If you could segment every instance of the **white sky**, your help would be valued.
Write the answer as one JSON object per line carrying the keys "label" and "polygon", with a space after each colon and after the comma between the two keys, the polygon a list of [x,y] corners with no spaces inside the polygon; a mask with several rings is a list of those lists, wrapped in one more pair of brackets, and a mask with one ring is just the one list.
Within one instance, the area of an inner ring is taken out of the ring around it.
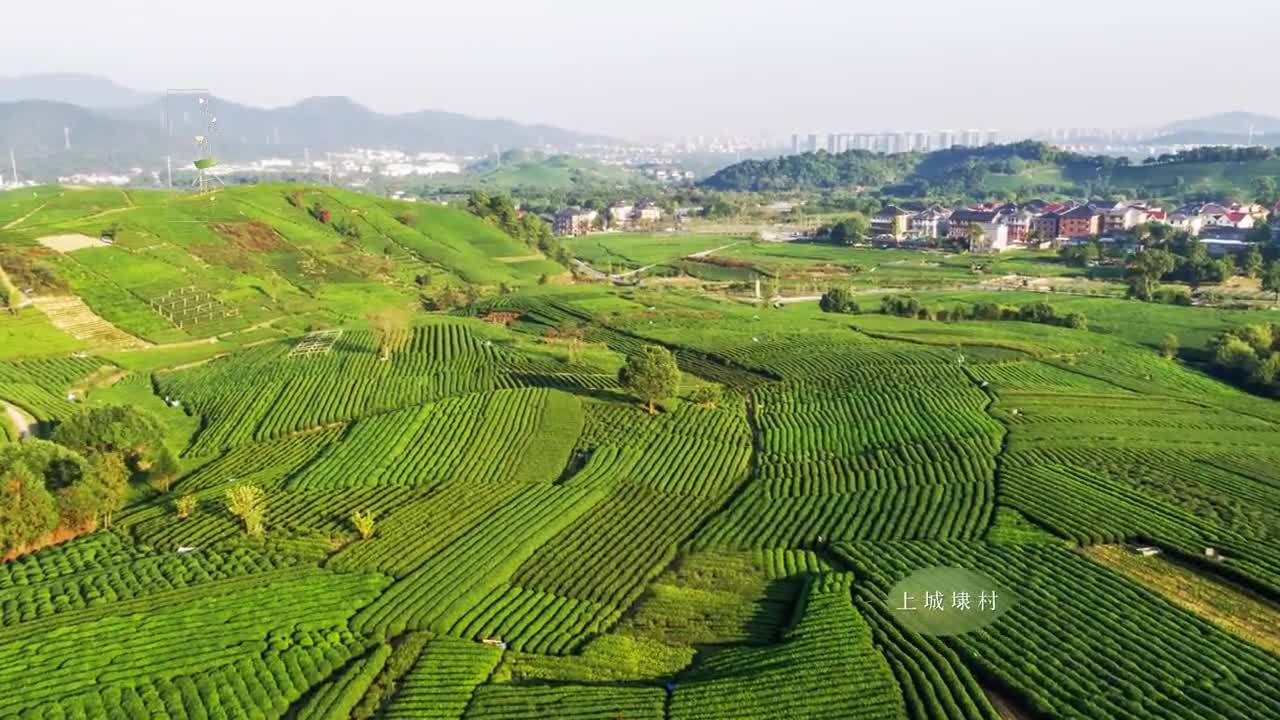
{"label": "white sky", "polygon": [[345,95],[382,112],[438,109],[631,136],[964,127],[1015,129],[1073,126],[1144,126],[1237,108],[1280,115],[1280,0],[1064,0],[788,0],[782,3],[745,0],[417,0],[220,0],[175,3],[170,0],[7,0],[1,10],[0,77],[43,72],[89,72],[144,90],[201,85],[230,100],[276,106],[314,95]]}

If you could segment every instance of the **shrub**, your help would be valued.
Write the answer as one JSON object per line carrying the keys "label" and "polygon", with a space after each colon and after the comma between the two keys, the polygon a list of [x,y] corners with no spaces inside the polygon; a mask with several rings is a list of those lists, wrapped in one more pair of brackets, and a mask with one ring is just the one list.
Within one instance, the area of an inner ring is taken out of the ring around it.
{"label": "shrub", "polygon": [[1173,305],[1184,306],[1192,306],[1192,297],[1189,291],[1183,288],[1173,287],[1161,287],[1155,293],[1153,298],[1156,302]]}
{"label": "shrub", "polygon": [[718,385],[704,385],[695,389],[690,397],[691,402],[703,408],[713,408],[718,406],[722,399],[723,395],[722,387]]}
{"label": "shrub", "polygon": [[1079,330],[1088,330],[1088,324],[1087,318],[1084,314],[1072,312],[1065,316],[1061,323],[1066,327]]}
{"label": "shrub", "polygon": [[184,520],[193,516],[198,506],[198,500],[193,496],[185,495],[175,500],[175,508],[177,517]]}
{"label": "shrub", "polygon": [[915,298],[910,296],[890,295],[886,295],[881,302],[881,312],[884,314],[895,315],[903,317],[917,317],[922,307],[919,301]]}
{"label": "shrub", "polygon": [[1159,346],[1161,355],[1166,359],[1172,359],[1177,356],[1179,349],[1179,340],[1177,336],[1173,334],[1166,334],[1162,339]]}
{"label": "shrub", "polygon": [[353,509],[350,520],[353,526],[361,537],[362,540],[367,540],[374,534],[375,528],[375,520],[373,511],[364,511],[357,509]]}

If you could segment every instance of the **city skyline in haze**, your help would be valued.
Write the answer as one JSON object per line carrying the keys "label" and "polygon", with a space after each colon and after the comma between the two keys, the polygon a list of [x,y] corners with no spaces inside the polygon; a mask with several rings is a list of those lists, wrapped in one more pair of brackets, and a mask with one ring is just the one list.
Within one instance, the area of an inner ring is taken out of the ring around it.
{"label": "city skyline in haze", "polygon": [[0,76],[84,71],[145,92],[198,85],[239,104],[276,107],[314,96],[345,96],[382,113],[435,109],[638,139],[721,133],[749,135],[889,129],[996,128],[1010,132],[1056,127],[1152,127],[1198,115],[1238,109],[1280,116],[1280,64],[1270,51],[1280,23],[1280,6],[1257,0],[1223,0],[1213,10],[1141,0],[1083,0],[1061,8],[1000,0],[900,0],[894,3],[844,3],[795,0],[787,4],[656,0],[641,5],[560,0],[554,3],[424,4],[374,1],[337,7],[287,0],[269,3],[228,0],[218,5],[158,6],[136,0],[107,4],[67,0],[5,8],[10,42],[0,50]]}

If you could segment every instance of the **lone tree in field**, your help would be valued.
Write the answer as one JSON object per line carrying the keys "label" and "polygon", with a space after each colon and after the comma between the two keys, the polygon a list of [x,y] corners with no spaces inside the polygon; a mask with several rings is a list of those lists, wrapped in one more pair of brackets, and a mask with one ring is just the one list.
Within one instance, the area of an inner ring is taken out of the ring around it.
{"label": "lone tree in field", "polygon": [[643,347],[639,353],[628,357],[626,364],[619,370],[618,379],[620,385],[646,404],[649,414],[656,414],[656,402],[675,394],[680,382],[680,372],[674,356],[670,351],[658,346],[649,345]]}
{"label": "lone tree in field", "polygon": [[1179,349],[1179,340],[1177,336],[1173,334],[1166,334],[1163,338],[1160,344],[1160,354],[1166,359],[1172,359],[1177,356]]}
{"label": "lone tree in field", "polygon": [[245,484],[234,486],[226,491],[226,506],[229,512],[240,519],[243,523],[248,534],[255,537],[262,535],[264,528],[264,514],[265,494],[261,488],[255,485]]}
{"label": "lone tree in field", "polygon": [[393,344],[396,336],[402,332],[407,330],[409,326],[409,316],[402,308],[392,308],[388,307],[369,311],[366,317],[374,333],[378,348],[380,360],[385,361],[390,359]]}

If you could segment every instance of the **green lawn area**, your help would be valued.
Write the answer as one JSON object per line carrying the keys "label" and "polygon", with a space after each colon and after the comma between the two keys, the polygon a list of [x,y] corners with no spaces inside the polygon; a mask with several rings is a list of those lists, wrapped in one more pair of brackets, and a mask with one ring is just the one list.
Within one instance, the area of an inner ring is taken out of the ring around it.
{"label": "green lawn area", "polygon": [[24,357],[39,357],[64,355],[84,349],[84,344],[52,326],[46,316],[35,307],[26,307],[16,312],[0,311],[0,360]]}
{"label": "green lawn area", "polygon": [[[623,233],[598,233],[564,240],[565,246],[577,257],[604,271],[610,263],[618,270],[668,262],[696,253],[744,241],[740,238],[710,235]],[[728,254],[733,249],[727,249],[716,254]]]}
{"label": "green lawn area", "polygon": [[963,303],[994,302],[1011,305],[1020,305],[1041,301],[1047,302],[1063,313],[1075,312],[1082,313],[1088,318],[1090,330],[1116,336],[1155,348],[1168,333],[1176,334],[1184,348],[1202,347],[1216,334],[1229,326],[1254,323],[1280,322],[1280,312],[1232,310],[1202,307],[1184,307],[1127,300],[1024,292],[930,292],[917,295],[929,306],[959,302]]}

